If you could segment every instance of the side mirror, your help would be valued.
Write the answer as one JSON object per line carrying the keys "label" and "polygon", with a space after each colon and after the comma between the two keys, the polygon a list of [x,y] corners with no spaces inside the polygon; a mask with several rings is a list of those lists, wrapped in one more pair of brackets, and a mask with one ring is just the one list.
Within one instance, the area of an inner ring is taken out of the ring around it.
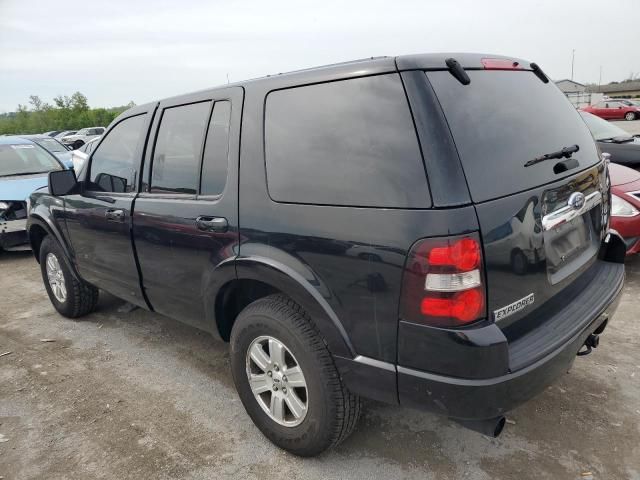
{"label": "side mirror", "polygon": [[75,172],[74,170],[61,170],[57,171],[50,171],[48,177],[48,184],[49,194],[53,196],[63,196],[72,194],[78,192],[78,183]]}

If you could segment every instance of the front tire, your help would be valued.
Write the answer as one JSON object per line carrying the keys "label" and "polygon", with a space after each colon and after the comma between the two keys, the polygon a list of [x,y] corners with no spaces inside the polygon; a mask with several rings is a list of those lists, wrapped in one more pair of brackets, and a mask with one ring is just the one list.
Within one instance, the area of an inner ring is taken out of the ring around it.
{"label": "front tire", "polygon": [[625,115],[625,120],[630,121],[632,121],[636,119],[636,114],[633,112],[627,112]]}
{"label": "front tire", "polygon": [[340,443],[353,431],[360,411],[360,398],[350,393],[343,384],[326,344],[308,315],[299,305],[283,295],[272,295],[256,301],[242,311],[235,322],[231,335],[231,367],[235,385],[244,407],[255,424],[266,437],[279,447],[299,456],[314,456]]}
{"label": "front tire", "polygon": [[71,271],[67,263],[62,249],[56,240],[47,235],[42,242],[39,253],[40,264],[43,281],[51,302],[57,311],[62,315],[69,318],[76,318],[86,315],[95,309],[99,295],[98,289],[87,283],[77,279]]}

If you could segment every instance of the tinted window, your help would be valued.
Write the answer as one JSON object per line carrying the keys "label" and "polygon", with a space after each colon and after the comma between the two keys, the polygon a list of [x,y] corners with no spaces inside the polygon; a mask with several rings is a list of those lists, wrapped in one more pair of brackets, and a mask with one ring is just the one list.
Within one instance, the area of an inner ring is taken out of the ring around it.
{"label": "tinted window", "polygon": [[135,189],[135,167],[137,162],[136,153],[139,143],[143,137],[142,133],[145,122],[145,115],[141,115],[128,118],[117,124],[107,135],[91,157],[90,176],[91,185],[89,189],[112,192],[129,192]]}
{"label": "tinted window", "polygon": [[473,200],[482,201],[522,191],[557,180],[564,176],[553,173],[554,165],[561,160],[544,161],[528,167],[523,167],[527,161],[575,144],[581,149],[571,157],[578,161],[579,167],[568,172],[571,176],[581,169],[597,163],[599,159],[593,137],[575,109],[553,82],[543,83],[530,71],[476,71],[468,70],[471,84],[464,86],[447,71],[427,72],[428,76],[442,106],[459,153]]}
{"label": "tinted window", "polygon": [[427,207],[430,201],[423,164],[415,131],[402,84],[397,73],[288,89],[270,93],[267,98],[265,125],[265,148],[269,192],[273,200],[287,202],[360,206],[399,207]]}
{"label": "tinted window", "polygon": [[157,137],[152,166],[151,192],[160,193],[179,193],[196,194],[198,189],[200,160],[205,131],[209,117],[211,102],[203,102],[194,104],[168,108],[164,110]]}
{"label": "tinted window", "polygon": [[204,153],[202,171],[201,188],[200,193],[204,195],[216,195],[222,193],[226,183],[228,163],[229,139],[229,133],[231,110],[231,103],[227,101],[219,101],[214,104],[214,108],[209,126]]}

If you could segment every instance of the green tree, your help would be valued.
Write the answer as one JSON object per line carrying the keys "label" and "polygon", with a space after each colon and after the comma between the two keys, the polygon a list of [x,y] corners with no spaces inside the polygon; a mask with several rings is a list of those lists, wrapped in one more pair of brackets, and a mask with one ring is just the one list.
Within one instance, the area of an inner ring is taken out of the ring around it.
{"label": "green tree", "polygon": [[125,106],[110,108],[90,108],[87,97],[80,92],[75,92],[71,96],[59,95],[53,98],[53,105],[44,101],[37,95],[30,95],[28,105],[19,104],[15,113],[0,115],[0,134],[19,134],[40,133],[52,130],[77,130],[84,127],[97,126],[106,126],[112,122],[115,117],[128,108],[136,105],[132,102]]}

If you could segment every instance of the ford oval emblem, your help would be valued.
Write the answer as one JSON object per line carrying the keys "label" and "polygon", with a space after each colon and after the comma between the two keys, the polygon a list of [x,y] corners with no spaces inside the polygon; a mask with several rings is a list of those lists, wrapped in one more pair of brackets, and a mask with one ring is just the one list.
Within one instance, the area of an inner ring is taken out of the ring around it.
{"label": "ford oval emblem", "polygon": [[579,210],[584,206],[585,200],[585,196],[580,192],[575,192],[570,195],[570,196],[568,200],[568,205],[574,209],[575,210]]}

